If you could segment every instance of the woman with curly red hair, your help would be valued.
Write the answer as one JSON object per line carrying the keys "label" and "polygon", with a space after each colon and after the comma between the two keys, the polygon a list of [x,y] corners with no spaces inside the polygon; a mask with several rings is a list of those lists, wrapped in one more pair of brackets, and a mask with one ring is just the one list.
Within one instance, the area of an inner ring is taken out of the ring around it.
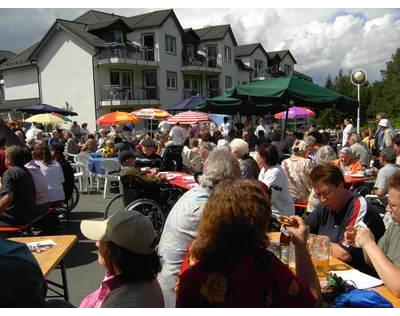
{"label": "woman with curly red hair", "polygon": [[308,231],[302,219],[296,216],[291,217],[298,227],[289,227],[295,247],[297,277],[276,257],[266,249],[269,244],[267,230],[271,214],[271,204],[265,191],[257,180],[226,180],[216,186],[205,206],[199,227],[199,234],[190,247],[184,261],[177,285],[177,307],[313,307],[320,302],[320,289],[319,282],[306,247]]}

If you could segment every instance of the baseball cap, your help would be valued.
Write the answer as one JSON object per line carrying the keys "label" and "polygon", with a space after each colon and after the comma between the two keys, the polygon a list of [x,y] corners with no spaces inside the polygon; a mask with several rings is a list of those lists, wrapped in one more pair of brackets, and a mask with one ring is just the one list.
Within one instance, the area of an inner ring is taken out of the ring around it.
{"label": "baseball cap", "polygon": [[1,273],[0,292],[0,308],[8,307],[45,307],[45,299],[47,291],[47,284],[40,267],[33,255],[25,244],[5,239],[0,239],[0,269]]}
{"label": "baseball cap", "polygon": [[378,124],[380,126],[387,127],[388,125],[388,120],[386,119],[381,119]]}
{"label": "baseball cap", "polygon": [[127,211],[119,211],[106,220],[102,221],[83,220],[80,226],[82,234],[89,239],[99,241],[111,241],[123,248],[134,253],[146,255],[154,253],[155,249],[155,245],[154,241],[156,237],[156,233],[149,218],[136,211]]}

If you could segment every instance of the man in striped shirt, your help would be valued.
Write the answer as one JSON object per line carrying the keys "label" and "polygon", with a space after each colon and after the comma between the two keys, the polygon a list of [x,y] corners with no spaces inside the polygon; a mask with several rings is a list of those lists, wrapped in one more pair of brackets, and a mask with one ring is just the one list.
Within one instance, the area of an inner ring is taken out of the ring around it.
{"label": "man in striped shirt", "polygon": [[315,194],[321,202],[312,213],[306,218],[306,222],[310,227],[310,232],[314,234],[325,235],[330,238],[332,250],[331,255],[349,264],[359,270],[367,273],[371,272],[364,260],[361,250],[344,243],[344,234],[348,226],[361,227],[368,227],[374,235],[377,241],[384,234],[385,228],[382,220],[378,212],[367,202],[365,198],[344,188],[345,181],[341,170],[337,167],[330,164],[324,164],[314,167],[310,173],[310,176]]}

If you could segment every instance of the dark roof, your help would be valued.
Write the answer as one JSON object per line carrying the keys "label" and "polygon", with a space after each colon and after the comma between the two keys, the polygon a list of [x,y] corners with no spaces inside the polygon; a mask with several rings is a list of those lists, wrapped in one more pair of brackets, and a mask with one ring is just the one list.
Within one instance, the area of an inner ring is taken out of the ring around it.
{"label": "dark roof", "polygon": [[248,56],[250,56],[256,49],[259,45],[259,43],[254,43],[256,44],[251,44],[236,46],[234,49],[234,53],[235,57]]}
{"label": "dark roof", "polygon": [[282,61],[288,53],[293,60],[296,65],[297,63],[293,56],[290,52],[289,50],[282,50],[280,51],[267,52],[268,55],[270,59],[274,59],[276,56],[280,56],[279,57]]}
{"label": "dark roof", "polygon": [[58,22],[67,29],[89,44],[93,46],[104,47],[106,42],[102,39],[97,36],[86,31],[86,25],[84,24],[58,19],[57,22]]}
{"label": "dark roof", "polygon": [[86,24],[91,24],[115,19],[116,18],[122,18],[122,16],[117,15],[109,13],[102,12],[94,10],[89,10],[74,20],[76,22]]}
{"label": "dark roof", "polygon": [[17,66],[21,66],[25,65],[30,64],[29,57],[39,44],[40,43],[36,43],[19,54],[10,59],[4,63],[0,66],[0,69],[13,68]]}
{"label": "dark roof", "polygon": [[9,51],[5,51],[1,50],[0,53],[0,63],[4,62],[10,59],[15,56],[17,55],[13,52]]}
{"label": "dark roof", "polygon": [[235,60],[238,64],[241,69],[251,71],[253,70],[253,68],[243,63],[244,62],[240,59],[236,59],[235,57]]}
{"label": "dark roof", "polygon": [[114,18],[109,20],[90,24],[88,24],[86,30],[89,32],[96,30],[102,29],[110,26],[115,23],[115,22],[120,21],[123,23],[124,23],[122,19],[117,17]]}
{"label": "dark roof", "polygon": [[179,29],[182,34],[184,33],[183,29],[174,12],[171,8],[166,10],[156,11],[140,15],[134,16],[127,18],[123,18],[123,20],[130,28],[134,29],[138,29],[161,26],[167,19],[170,15],[175,21]]}
{"label": "dark roof", "polygon": [[224,38],[226,33],[229,31],[232,37],[235,46],[237,43],[232,31],[232,30],[229,24],[227,25],[223,25],[211,26],[200,29],[193,30],[195,31],[195,32],[199,37],[201,41],[212,40],[219,40]]}

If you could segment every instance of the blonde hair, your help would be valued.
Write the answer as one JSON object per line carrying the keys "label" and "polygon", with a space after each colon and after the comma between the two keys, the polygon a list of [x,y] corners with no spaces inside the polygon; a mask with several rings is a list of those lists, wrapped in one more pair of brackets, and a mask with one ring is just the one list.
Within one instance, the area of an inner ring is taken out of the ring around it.
{"label": "blonde hair", "polygon": [[302,140],[296,140],[293,145],[292,148],[292,152],[293,154],[304,153],[308,148],[308,146],[306,142]]}

